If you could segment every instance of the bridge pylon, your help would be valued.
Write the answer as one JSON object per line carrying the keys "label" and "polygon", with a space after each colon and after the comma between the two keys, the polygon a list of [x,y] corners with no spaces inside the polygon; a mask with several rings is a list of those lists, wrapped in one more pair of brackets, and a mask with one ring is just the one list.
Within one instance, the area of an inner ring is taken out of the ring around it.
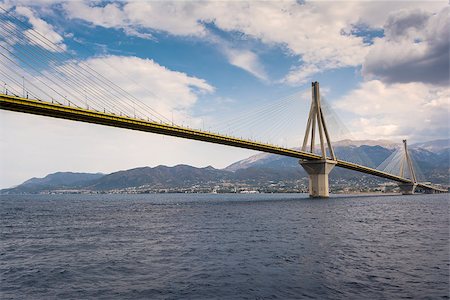
{"label": "bridge pylon", "polygon": [[[319,82],[312,82],[312,100],[302,147],[302,151],[308,151],[307,146],[310,141],[309,152],[315,153],[316,128],[317,129],[320,142],[320,150],[321,160],[300,160],[299,163],[309,175],[309,196],[315,198],[325,198],[329,197],[329,180],[328,175],[337,163],[335,155],[329,136],[325,120],[323,114],[320,101],[320,97]],[[329,154],[330,157],[327,157],[327,147]],[[328,147],[324,144],[326,143]]]}
{"label": "bridge pylon", "polygon": [[417,180],[412,161],[410,157],[407,145],[407,140],[403,140],[404,154],[401,161],[400,166],[400,176],[403,177],[405,176],[405,164],[408,169],[411,181],[412,182],[406,183],[400,183],[399,186],[401,191],[403,195],[409,195],[414,194],[417,184]]}

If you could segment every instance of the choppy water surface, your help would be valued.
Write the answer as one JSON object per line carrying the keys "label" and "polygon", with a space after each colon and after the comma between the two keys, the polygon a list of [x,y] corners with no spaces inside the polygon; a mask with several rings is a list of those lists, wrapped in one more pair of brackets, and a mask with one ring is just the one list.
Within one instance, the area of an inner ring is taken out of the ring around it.
{"label": "choppy water surface", "polygon": [[293,299],[304,298],[337,299],[391,299],[412,298],[449,299],[449,195],[379,196],[358,196],[334,198],[327,200],[310,200],[300,195],[61,195],[39,196],[0,196],[1,245],[0,249],[1,299],[237,299]]}

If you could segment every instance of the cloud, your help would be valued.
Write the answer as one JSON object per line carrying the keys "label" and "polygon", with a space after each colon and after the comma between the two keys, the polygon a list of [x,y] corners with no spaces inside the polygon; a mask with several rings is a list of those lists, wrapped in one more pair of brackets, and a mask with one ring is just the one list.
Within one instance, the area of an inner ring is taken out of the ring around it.
{"label": "cloud", "polygon": [[450,22],[448,17],[449,13],[449,7],[443,9],[437,14],[431,14],[421,10],[405,11],[400,11],[390,15],[384,25],[385,37],[376,39],[363,63],[362,73],[366,78],[377,78],[385,82],[396,83],[421,82],[439,85],[449,85],[449,53],[450,49],[449,34]]}
{"label": "cloud", "polygon": [[[218,167],[223,167],[236,160],[247,156],[249,152],[235,149],[228,149],[224,153],[223,146],[211,145],[199,145],[195,142],[169,137],[120,129],[17,113],[0,111],[0,151],[4,157],[23,157],[20,159],[0,160],[1,170],[10,170],[0,177],[0,187],[7,187],[25,180],[33,176],[44,176],[49,173],[64,170],[84,172],[110,172],[133,167],[160,164],[172,165],[181,162],[197,166],[205,166],[212,164]],[[143,102],[170,119],[173,111],[174,121],[179,124],[191,122],[192,126],[200,127],[201,120],[189,117],[191,110],[201,96],[215,92],[213,87],[203,79],[168,69],[151,60],[134,57],[115,56],[94,57],[82,62],[68,62],[75,66],[86,65],[104,75]],[[77,88],[81,101],[85,101],[82,90],[88,88],[80,81]],[[92,86],[97,92],[101,91],[95,79],[91,78]],[[62,75],[69,70],[67,65],[58,67]],[[74,89],[74,82],[67,82],[66,87]],[[87,98],[88,105],[93,105],[92,99]],[[55,70],[46,70],[54,74]],[[39,84],[37,77],[34,84]],[[21,86],[16,87],[21,93]],[[40,84],[41,89],[47,86]],[[46,92],[53,93],[47,88]]]}
{"label": "cloud", "polygon": [[93,24],[109,28],[122,28],[126,34],[144,38],[152,38],[152,35],[148,33],[141,33],[143,29],[168,32],[173,35],[202,37],[218,46],[232,65],[236,66],[252,74],[258,78],[263,80],[267,80],[267,75],[256,54],[249,50],[237,49],[232,47],[222,39],[214,35],[207,30],[202,23],[208,20],[199,15],[199,7],[197,3],[161,2],[129,2],[123,5],[110,3],[102,7],[97,7],[81,2],[68,2],[63,5],[72,18],[82,19]]}
{"label": "cloud", "polygon": [[107,27],[105,28],[123,27],[126,25],[127,19],[124,18],[123,12],[119,4],[115,3],[107,3],[103,6],[91,5],[86,2],[80,1],[70,1],[68,2],[64,2],[63,6],[67,12],[71,12],[69,16],[71,18],[84,20],[98,26]]}
{"label": "cloud", "polygon": [[71,1],[62,3],[64,8],[70,18],[78,19],[86,21],[98,26],[109,28],[124,29],[125,33],[135,36],[148,38],[149,34],[143,34],[141,29],[150,29],[156,31],[164,31],[176,35],[184,35],[201,36],[206,32],[202,24],[198,23],[195,16],[189,16],[189,7],[196,4],[185,3],[181,5],[177,2],[153,2],[133,1],[125,3],[108,3],[103,6],[96,3],[89,3],[81,1]]}
{"label": "cloud", "polygon": [[185,2],[177,1],[172,2],[168,1],[155,2],[135,1],[129,1],[123,6],[123,11],[131,26],[136,26],[154,29],[158,31],[164,31],[175,35],[186,36],[204,36],[207,32],[202,23],[202,21],[209,21],[199,16],[199,8],[203,3],[192,2],[188,1]]}
{"label": "cloud", "polygon": [[20,42],[20,38],[15,33],[15,31],[20,30],[18,31],[22,30],[15,24],[9,21],[5,21],[0,28],[0,43],[1,43],[3,47],[10,48],[11,45],[15,45],[16,43]]}
{"label": "cloud", "polygon": [[141,100],[145,102],[158,112],[166,116],[171,116],[172,112],[179,114],[179,117],[187,117],[189,110],[196,102],[200,94],[209,93],[214,92],[214,87],[209,84],[203,79],[190,76],[184,73],[170,70],[149,59],[143,59],[136,57],[111,56],[89,59],[86,63],[101,74],[108,74],[107,77],[114,82],[120,85],[120,87]]}
{"label": "cloud", "polygon": [[267,74],[259,60],[256,54],[248,50],[239,50],[230,48],[225,50],[226,55],[232,65],[239,67],[252,74],[256,77],[262,80],[268,80]]}
{"label": "cloud", "polygon": [[[445,40],[433,42],[433,36],[442,36],[448,23],[442,21],[449,12],[441,11],[439,18],[434,15],[446,6],[446,2],[408,2],[394,1],[388,6],[381,2],[319,2],[301,2],[293,1],[203,1],[199,2],[185,1],[129,1],[125,2],[75,1],[62,2],[61,6],[68,19],[81,19],[94,25],[123,30],[126,34],[148,39],[154,38],[154,32],[165,32],[176,36],[193,37],[208,40],[212,37],[207,26],[212,25],[225,32],[237,32],[268,45],[283,48],[287,54],[296,57],[298,61],[282,81],[289,84],[304,83],[316,74],[333,69],[363,66],[364,75],[387,80],[397,76],[401,82],[423,79],[427,82],[437,82],[445,73],[445,63],[440,70],[432,68],[444,59],[442,55],[449,48]],[[238,66],[261,79],[265,78],[262,65],[254,56],[254,49],[239,49],[239,45],[232,45],[233,51],[221,49],[231,64]],[[374,40],[376,45],[372,45],[372,39],[357,33],[356,29],[363,25],[369,31],[384,28],[386,36]],[[410,62],[418,59],[420,68],[437,70],[442,73],[429,73],[421,78],[417,71],[412,72]],[[420,43],[413,39],[393,39],[392,36],[409,36],[413,32],[423,31],[423,37]],[[402,50],[407,52],[407,58],[397,60]],[[21,0],[31,5],[31,1]],[[422,31],[423,23],[427,29]],[[388,56],[383,60],[384,53]]]}
{"label": "cloud", "polygon": [[[101,111],[105,110],[113,113],[159,120],[161,115],[166,117],[165,121],[174,117],[175,121],[179,123],[197,120],[190,118],[191,110],[201,95],[214,92],[215,88],[202,79],[190,76],[184,73],[171,70],[150,59],[145,59],[129,56],[115,56],[111,55],[91,58],[84,61],[70,61],[46,70],[39,76],[30,79],[33,84],[54,98],[64,102],[62,95],[73,104],[84,107],[88,104],[89,108]],[[49,97],[30,86],[34,95],[40,95],[39,98],[49,101]],[[122,90],[126,91],[128,95],[109,85],[104,78],[112,82]],[[92,70],[103,76],[99,78]],[[139,101],[146,105],[135,104]]]}
{"label": "cloud", "polygon": [[358,88],[350,92],[335,103],[335,108],[351,115],[348,119],[353,121],[347,125],[351,131],[353,136],[359,139],[394,139],[399,140],[406,138],[421,141],[441,138],[448,135],[449,127],[448,121],[449,117],[450,92],[449,88],[422,83],[399,83],[388,85],[379,80],[370,80],[360,84]]}
{"label": "cloud", "polygon": [[[294,1],[264,2],[239,1],[221,2],[210,1],[206,2],[150,2],[132,1],[121,4],[98,4],[78,2],[68,2],[63,5],[69,18],[83,19],[96,25],[112,28],[127,28],[144,29],[167,32],[174,35],[183,36],[191,36],[208,39],[210,35],[205,24],[214,24],[218,29],[228,32],[240,32],[249,37],[271,45],[276,45],[287,49],[287,52],[300,58],[299,65],[306,64],[306,73],[302,66],[293,69],[285,82],[294,83],[297,79],[302,80],[311,75],[313,69],[323,71],[327,69],[349,66],[355,66],[361,63],[367,51],[367,46],[361,37],[342,34],[342,28],[353,21],[357,22],[357,17],[353,14],[346,12],[351,10],[350,4],[331,5],[333,9],[327,8],[331,4],[309,3],[301,5]],[[223,51],[231,64],[238,66],[262,79],[266,77],[253,54],[247,51],[227,50]],[[299,72],[303,74],[298,75],[294,74]]]}
{"label": "cloud", "polygon": [[293,67],[289,72],[284,78],[283,81],[287,83],[295,85],[295,84],[304,83],[308,81],[311,76],[315,74],[320,73],[325,70],[314,64],[304,64],[303,66],[299,67]]}
{"label": "cloud", "polygon": [[54,30],[53,26],[49,24],[41,18],[37,17],[35,13],[28,7],[21,6],[17,6],[14,11],[20,16],[26,17],[29,23],[31,24],[33,30],[29,30],[26,30],[24,33],[28,38],[31,43],[35,43],[49,51],[56,52],[60,51],[59,49],[44,42],[40,35],[37,39],[37,34],[32,31],[34,30],[37,32],[51,42],[65,51],[67,48],[64,42],[64,38],[58,33]]}
{"label": "cloud", "polygon": [[398,38],[403,39],[405,36],[409,36],[412,32],[418,33],[425,27],[430,15],[424,11],[418,9],[410,11],[406,10],[401,10],[389,15],[385,25],[384,26],[384,30],[386,38],[390,40],[394,40]]}

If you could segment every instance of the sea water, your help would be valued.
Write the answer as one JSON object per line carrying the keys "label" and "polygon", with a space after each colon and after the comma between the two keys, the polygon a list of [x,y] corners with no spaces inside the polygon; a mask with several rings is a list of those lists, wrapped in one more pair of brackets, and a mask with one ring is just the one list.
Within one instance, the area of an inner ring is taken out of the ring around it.
{"label": "sea water", "polygon": [[0,251],[0,299],[312,299],[449,299],[449,194],[403,196],[399,195],[347,196],[332,197],[326,200],[313,200],[304,195],[288,194],[152,194],[146,195],[5,195],[0,197],[1,242]]}

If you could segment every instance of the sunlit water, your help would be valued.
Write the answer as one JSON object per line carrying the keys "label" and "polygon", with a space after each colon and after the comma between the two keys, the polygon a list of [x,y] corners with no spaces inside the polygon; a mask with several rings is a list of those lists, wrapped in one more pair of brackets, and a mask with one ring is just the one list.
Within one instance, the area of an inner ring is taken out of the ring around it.
{"label": "sunlit water", "polygon": [[193,195],[84,195],[0,196],[1,249],[0,253],[1,299],[270,299],[296,299],[301,298],[338,299],[449,299],[449,199],[447,194],[403,196],[346,196],[324,200],[311,200],[302,195]]}

